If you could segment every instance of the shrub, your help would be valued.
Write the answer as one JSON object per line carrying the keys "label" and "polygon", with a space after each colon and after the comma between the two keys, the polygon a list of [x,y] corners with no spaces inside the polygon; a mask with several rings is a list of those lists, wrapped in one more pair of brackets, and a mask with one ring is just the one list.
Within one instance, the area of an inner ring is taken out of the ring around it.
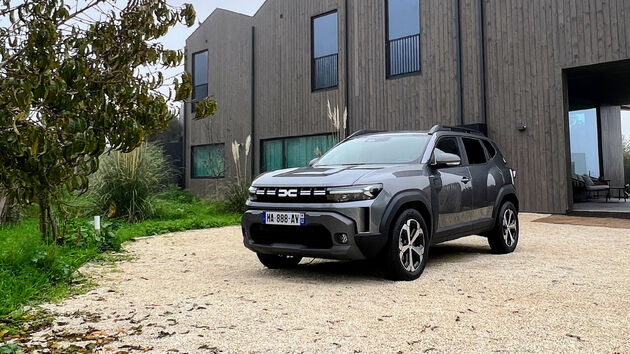
{"label": "shrub", "polygon": [[151,217],[153,211],[152,198],[167,185],[171,176],[172,169],[159,147],[151,144],[146,144],[129,153],[114,152],[102,158],[99,170],[94,175],[92,179],[92,193],[101,212],[105,213],[110,217],[123,217],[130,222],[136,222]]}
{"label": "shrub", "polygon": [[227,185],[226,190],[224,194],[224,201],[227,211],[237,213],[244,213],[246,209],[246,202],[249,196],[249,191],[248,191],[250,184],[245,181],[238,182],[234,182]]}

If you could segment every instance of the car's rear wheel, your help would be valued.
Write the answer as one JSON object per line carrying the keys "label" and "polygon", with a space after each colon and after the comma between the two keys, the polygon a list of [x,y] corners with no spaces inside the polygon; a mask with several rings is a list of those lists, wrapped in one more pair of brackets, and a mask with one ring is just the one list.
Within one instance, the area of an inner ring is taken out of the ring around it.
{"label": "car's rear wheel", "polygon": [[518,211],[512,202],[505,202],[502,206],[497,217],[495,227],[492,232],[488,235],[488,241],[493,253],[504,254],[513,252],[518,244],[519,234],[519,228]]}
{"label": "car's rear wheel", "polygon": [[276,269],[289,268],[294,267],[298,265],[302,259],[302,257],[296,256],[272,255],[257,253],[257,255],[261,263],[266,267],[272,269]]}
{"label": "car's rear wheel", "polygon": [[391,235],[388,246],[384,252],[383,256],[385,277],[389,279],[408,281],[417,279],[422,273],[425,267],[428,256],[428,234],[426,224],[421,214],[417,211],[413,209],[407,209],[402,212],[395,222],[391,230]]}

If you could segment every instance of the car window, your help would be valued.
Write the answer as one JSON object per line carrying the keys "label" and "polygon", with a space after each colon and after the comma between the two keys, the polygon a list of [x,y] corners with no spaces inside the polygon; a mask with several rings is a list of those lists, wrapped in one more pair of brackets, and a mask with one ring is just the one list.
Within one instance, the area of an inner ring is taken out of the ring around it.
{"label": "car window", "polygon": [[423,154],[431,136],[424,134],[376,134],[372,135],[360,136],[349,140],[338,145],[325,154],[317,163],[317,165],[350,165],[373,164],[387,164],[410,163],[419,159]]}
{"label": "car window", "polygon": [[491,160],[496,154],[496,150],[491,142],[486,140],[482,140],[483,143],[486,148],[487,151],[490,158]]}
{"label": "car window", "polygon": [[487,162],[485,152],[482,145],[480,141],[476,139],[463,138],[464,145],[468,159],[469,165],[479,164],[483,164]]}
{"label": "car window", "polygon": [[439,140],[435,147],[435,149],[440,151],[444,153],[448,153],[456,155],[460,157],[461,159],[461,154],[459,149],[459,145],[456,138],[454,137],[444,137]]}

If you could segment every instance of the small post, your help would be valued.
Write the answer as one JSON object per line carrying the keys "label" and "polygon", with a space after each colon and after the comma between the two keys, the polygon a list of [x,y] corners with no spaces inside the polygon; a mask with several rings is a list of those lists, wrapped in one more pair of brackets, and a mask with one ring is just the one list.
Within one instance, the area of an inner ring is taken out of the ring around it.
{"label": "small post", "polygon": [[96,215],[98,216],[94,216],[94,227],[96,231],[96,232],[100,234],[101,228],[101,221],[100,216]]}

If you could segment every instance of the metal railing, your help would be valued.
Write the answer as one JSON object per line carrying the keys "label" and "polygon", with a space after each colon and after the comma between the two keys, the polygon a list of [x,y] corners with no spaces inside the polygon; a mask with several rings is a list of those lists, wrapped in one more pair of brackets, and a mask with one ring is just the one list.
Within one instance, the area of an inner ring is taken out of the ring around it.
{"label": "metal railing", "polygon": [[312,84],[313,90],[318,90],[336,87],[338,84],[338,54],[334,54],[330,55],[312,59]]}
{"label": "metal railing", "polygon": [[416,34],[388,41],[386,45],[387,49],[387,73],[389,77],[412,73],[420,71],[420,35]]}

